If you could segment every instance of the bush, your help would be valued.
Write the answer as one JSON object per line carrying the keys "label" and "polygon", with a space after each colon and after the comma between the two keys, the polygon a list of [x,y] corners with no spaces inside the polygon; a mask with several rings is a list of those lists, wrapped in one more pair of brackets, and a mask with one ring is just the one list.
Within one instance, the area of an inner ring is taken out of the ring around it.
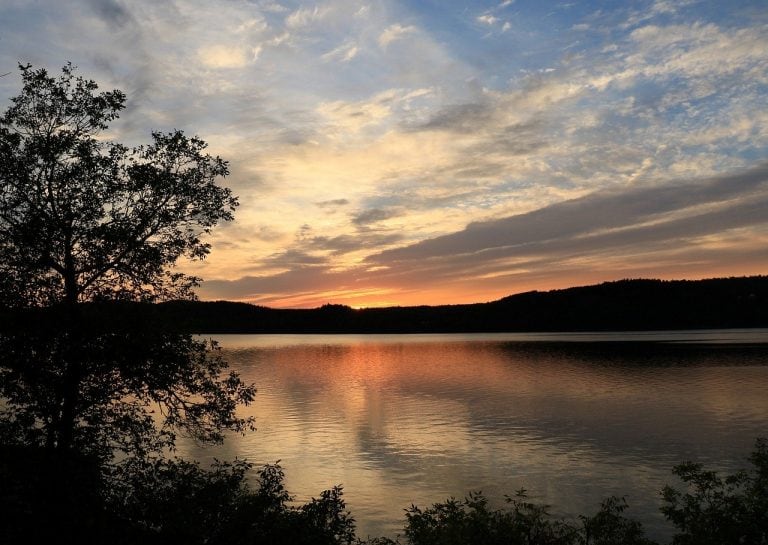
{"label": "bush", "polygon": [[551,518],[548,505],[529,501],[525,490],[521,490],[513,497],[507,497],[508,509],[489,510],[486,497],[479,493],[471,494],[461,502],[451,499],[423,511],[414,505],[408,510],[405,535],[410,545],[606,545],[654,545],[645,537],[641,524],[622,515],[627,506],[624,498],[609,498],[602,503],[600,511],[592,517],[581,516],[581,525]]}
{"label": "bush", "polygon": [[36,448],[3,446],[0,452],[0,543],[11,545],[33,543],[65,543],[127,545],[304,545],[350,545],[355,542],[355,523],[346,509],[341,486],[334,487],[304,505],[294,506],[283,484],[284,472],[278,464],[265,466],[259,470],[256,486],[251,487],[246,479],[251,465],[243,461],[215,464],[206,470],[197,463],[174,459],[129,459],[105,476],[98,460]]}
{"label": "bush", "polygon": [[[346,509],[341,486],[334,487],[303,505],[295,505],[284,485],[284,472],[278,463],[259,468],[255,484],[249,485],[247,477],[253,466],[243,461],[215,464],[209,469],[182,460],[129,458],[105,475],[98,460],[77,454],[8,444],[0,447],[0,537],[1,543],[74,542],[83,544],[242,545],[401,545],[400,539],[374,538],[364,542],[355,537],[355,521]],[[623,498],[606,498],[596,514],[568,521],[551,517],[548,505],[530,500],[525,490],[520,490],[499,509],[492,509],[483,493],[472,493],[462,501],[452,498],[425,509],[412,505],[407,511],[403,540],[411,545],[656,545],[645,536],[641,523],[624,516],[628,506]],[[688,487],[682,491],[667,485],[662,492],[664,514],[677,528],[672,545],[768,545],[768,443],[760,438],[750,459],[754,468],[723,477],[690,461],[675,467],[674,472]]]}
{"label": "bush", "polygon": [[582,521],[582,526],[579,543],[586,545],[653,545],[654,542],[646,538],[641,523],[625,517],[623,513],[629,506],[624,498],[610,497],[602,502],[601,507],[597,514],[592,517],[580,517]]}
{"label": "bush", "polygon": [[663,489],[662,496],[665,503],[661,511],[680,531],[674,536],[673,544],[678,545],[768,545],[768,445],[765,439],[758,439],[750,460],[754,467],[749,471],[741,471],[723,478],[713,471],[705,470],[701,464],[688,462],[677,466],[672,470],[687,486],[687,491],[680,491],[668,485]]}
{"label": "bush", "polygon": [[126,524],[139,525],[155,543],[192,545],[199,544],[217,545],[285,544],[350,545],[355,539],[354,520],[347,511],[340,486],[322,492],[320,497],[300,506],[288,505],[293,499],[283,486],[284,472],[278,464],[265,466],[258,471],[258,484],[254,489],[249,486],[245,476],[252,466],[244,461],[229,463],[216,462],[211,469],[202,469],[199,464],[178,460],[159,459],[153,462],[131,461],[117,473],[111,501],[112,509],[124,517]]}

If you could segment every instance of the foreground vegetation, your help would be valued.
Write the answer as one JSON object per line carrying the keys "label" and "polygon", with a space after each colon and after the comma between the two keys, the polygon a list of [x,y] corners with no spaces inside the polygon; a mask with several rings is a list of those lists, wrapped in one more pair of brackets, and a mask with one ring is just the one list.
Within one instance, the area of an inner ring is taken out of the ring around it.
{"label": "foreground vegetation", "polygon": [[[130,460],[116,466],[111,474],[101,477],[97,467],[87,457],[51,458],[45,451],[5,446],[0,457],[0,509],[3,513],[0,534],[2,543],[72,543],[224,545],[289,544],[346,545],[653,545],[640,523],[626,516],[627,503],[621,498],[607,498],[597,513],[567,521],[552,516],[547,505],[531,501],[523,490],[507,498],[504,509],[490,509],[487,497],[475,492],[463,500],[450,499],[427,508],[408,508],[403,533],[395,539],[379,537],[363,540],[356,537],[355,520],[347,510],[340,487],[333,487],[308,503],[296,506],[284,486],[284,473],[278,464],[259,468],[253,487],[246,480],[250,465],[244,462],[220,463],[208,469],[178,459]],[[759,439],[750,458],[752,469],[723,477],[694,463],[685,463],[673,468],[685,488],[664,487],[662,512],[676,529],[673,545],[768,545],[768,442]]]}

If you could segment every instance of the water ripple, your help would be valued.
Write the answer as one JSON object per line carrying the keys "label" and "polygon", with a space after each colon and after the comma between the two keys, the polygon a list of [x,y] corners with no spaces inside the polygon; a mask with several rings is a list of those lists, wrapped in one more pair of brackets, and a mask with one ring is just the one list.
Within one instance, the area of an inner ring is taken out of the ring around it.
{"label": "water ripple", "polygon": [[[628,495],[632,514],[644,521],[653,535],[662,536],[670,530],[658,512],[658,489],[671,480],[670,467],[684,459],[697,459],[729,471],[742,466],[756,436],[768,436],[768,344],[738,345],[734,342],[768,337],[762,332],[637,333],[625,338],[603,334],[548,335],[534,344],[514,336],[288,336],[225,336],[220,339],[231,365],[259,388],[256,401],[243,412],[256,417],[258,432],[230,438],[220,449],[204,450],[182,445],[182,453],[201,459],[244,457],[258,464],[280,460],[287,473],[287,486],[301,502],[340,482],[362,535],[395,535],[402,527],[405,508],[414,503],[422,506],[480,489],[497,501],[523,486],[564,517],[594,511],[603,497],[613,494]],[[578,344],[590,335],[604,342]],[[638,345],[638,339],[657,341]]]}

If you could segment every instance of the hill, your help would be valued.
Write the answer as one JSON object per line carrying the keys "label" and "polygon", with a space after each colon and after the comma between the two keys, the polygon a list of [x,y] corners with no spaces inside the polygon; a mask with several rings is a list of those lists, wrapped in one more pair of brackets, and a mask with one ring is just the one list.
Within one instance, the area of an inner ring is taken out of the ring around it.
{"label": "hill", "polygon": [[510,296],[493,302],[473,304],[355,309],[341,305],[327,305],[314,309],[278,309],[233,302],[174,301],[160,304],[155,309],[162,319],[186,331],[205,333],[419,333],[464,332],[563,331],[605,331],[768,327],[768,276],[698,280],[624,280],[544,292],[533,291]]}

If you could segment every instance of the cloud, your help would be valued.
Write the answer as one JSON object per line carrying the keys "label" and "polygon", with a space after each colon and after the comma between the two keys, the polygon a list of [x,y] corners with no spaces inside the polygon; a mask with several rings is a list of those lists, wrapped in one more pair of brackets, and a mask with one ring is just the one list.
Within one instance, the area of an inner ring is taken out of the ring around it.
{"label": "cloud", "polygon": [[350,133],[355,133],[368,126],[377,125],[385,121],[391,114],[391,102],[389,93],[384,93],[369,100],[352,102],[338,101],[323,103],[318,106],[317,111],[327,122],[329,126],[326,132],[330,136],[337,134],[344,135]]}
{"label": "cloud", "polygon": [[325,265],[328,261],[326,257],[313,254],[296,249],[289,249],[272,255],[265,259],[260,261],[258,268],[265,269],[270,269],[275,267],[292,269]]}
{"label": "cloud", "polygon": [[338,256],[362,250],[377,250],[384,246],[388,246],[401,241],[404,237],[398,233],[387,233],[372,231],[358,231],[357,233],[340,235],[333,237],[319,236],[311,238],[310,247],[315,250],[326,251],[330,251],[331,255]]}
{"label": "cloud", "polygon": [[[294,255],[305,260],[300,267],[274,275],[205,284],[216,296],[259,292],[258,302],[282,304],[291,284],[301,287],[301,303],[292,298],[293,304],[313,306],[330,292],[353,301],[355,291],[382,290],[406,299],[410,294],[471,293],[470,286],[482,293],[513,294],[516,285],[549,287],[638,276],[678,277],[683,270],[690,277],[711,277],[729,263],[739,263],[746,272],[763,272],[768,247],[768,163],[749,170],[702,180],[690,180],[622,190],[602,191],[519,215],[471,224],[461,231],[370,255],[361,266],[338,270],[329,263],[312,262],[314,275],[308,278],[305,254]],[[314,249],[334,249],[340,252],[351,250],[360,243],[347,238],[309,238]],[[381,243],[371,238],[370,244]]]}
{"label": "cloud", "polygon": [[484,15],[477,16],[476,19],[478,22],[491,26],[500,20],[498,18],[490,14],[482,14]]}
{"label": "cloud", "polygon": [[135,20],[128,10],[117,0],[89,0],[88,3],[93,8],[96,13],[111,25],[115,27],[123,27],[127,25],[135,23]]}
{"label": "cloud", "polygon": [[372,208],[359,213],[354,216],[352,220],[353,224],[360,226],[366,226],[399,216],[402,213],[398,210],[392,209]]}
{"label": "cloud", "polygon": [[300,8],[288,15],[285,19],[285,26],[290,29],[297,29],[308,26],[322,19],[329,11],[325,8],[320,8],[318,5],[313,8]]}
{"label": "cloud", "polygon": [[581,250],[604,251],[612,247],[636,245],[661,241],[673,242],[706,235],[716,235],[728,229],[768,224],[768,163],[747,172],[695,182],[621,191],[599,192],[523,214],[497,220],[469,224],[463,231],[428,240],[406,247],[389,250],[369,257],[367,262],[384,265],[439,258],[449,262],[462,260],[467,255],[482,261],[490,257],[539,256],[540,252],[568,250],[569,255]]}
{"label": "cloud", "polygon": [[239,68],[247,65],[252,58],[258,53],[255,50],[250,58],[245,49],[241,47],[222,45],[212,45],[201,48],[198,52],[199,58],[204,65],[213,68]]}
{"label": "cloud", "polygon": [[463,133],[467,133],[479,128],[486,127],[494,119],[495,109],[487,103],[468,103],[447,106],[433,115],[428,121],[411,129],[416,130],[443,130]]}
{"label": "cloud", "polygon": [[[363,208],[355,215],[327,213],[333,208],[320,209],[321,219],[313,219],[307,208],[285,207],[315,225],[325,224],[323,237],[351,249],[334,261],[334,269],[350,269],[373,252],[455,231],[478,218],[498,218],[538,209],[594,191],[610,191],[633,184],[663,183],[674,176],[694,177],[740,167],[750,162],[741,150],[756,150],[768,143],[768,120],[757,107],[760,92],[723,93],[729,86],[715,77],[709,91],[704,85],[709,77],[664,71],[666,67],[718,42],[712,53],[737,61],[733,68],[740,77],[761,65],[748,42],[759,37],[753,32],[743,34],[696,23],[674,30],[680,38],[666,46],[653,44],[669,29],[642,31],[619,42],[616,48],[589,61],[574,59],[570,64],[556,63],[511,80],[503,88],[469,87],[465,95],[450,95],[445,88],[395,88],[363,96],[322,102],[303,120],[306,136],[254,163],[266,180],[284,180],[294,194],[302,194],[310,204],[323,201],[343,186],[348,200]],[[350,230],[386,227],[395,216],[384,217],[395,209],[401,240],[381,239],[381,247],[354,244]],[[506,256],[481,274],[510,274]],[[398,268],[370,260],[370,266],[387,268],[392,276]],[[720,97],[714,110],[713,103],[706,92]],[[318,245],[311,251],[334,252]],[[675,112],[675,118],[662,115],[666,109]],[[444,279],[453,278],[447,265]],[[713,74],[723,68],[712,66]]]}
{"label": "cloud", "polygon": [[243,233],[244,236],[257,238],[259,240],[266,242],[272,242],[279,241],[283,238],[283,234],[273,228],[272,226],[262,225]]}
{"label": "cloud", "polygon": [[332,61],[348,62],[354,58],[358,54],[359,50],[358,46],[353,42],[347,42],[322,55],[322,60],[327,62]]}
{"label": "cloud", "polygon": [[259,7],[264,11],[270,13],[283,13],[289,10],[288,8],[276,2],[265,1],[267,2],[260,2]]}
{"label": "cloud", "polygon": [[386,49],[388,45],[394,41],[402,39],[405,36],[410,33],[416,32],[416,27],[411,25],[405,26],[397,23],[387,27],[379,36],[378,41],[379,46],[383,49]]}
{"label": "cloud", "polygon": [[631,28],[657,18],[674,16],[684,8],[700,1],[698,0],[655,0],[652,5],[648,8],[632,12],[620,26],[620,28],[625,29]]}
{"label": "cloud", "polygon": [[347,199],[342,198],[340,199],[335,199],[317,202],[315,203],[317,207],[323,208],[338,207],[347,205],[351,202]]}
{"label": "cloud", "polygon": [[324,302],[322,293],[344,285],[344,281],[349,280],[342,275],[321,271],[314,267],[307,267],[294,269],[273,275],[259,276],[246,276],[233,281],[221,280],[206,280],[201,287],[203,292],[209,294],[208,299],[244,300],[257,304],[269,305],[279,301],[286,301],[288,306],[301,306],[304,299],[312,302],[306,306],[320,306],[313,304],[319,300]]}

